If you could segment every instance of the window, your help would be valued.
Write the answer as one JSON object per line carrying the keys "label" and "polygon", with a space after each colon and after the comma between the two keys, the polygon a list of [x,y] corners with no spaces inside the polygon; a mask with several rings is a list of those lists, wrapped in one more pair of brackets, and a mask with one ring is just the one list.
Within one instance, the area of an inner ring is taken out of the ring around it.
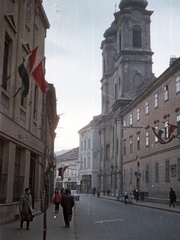
{"label": "window", "polygon": [[86,140],[84,140],[84,150],[86,150]]}
{"label": "window", "polygon": [[176,177],[176,165],[172,165],[171,167],[170,165],[170,171],[171,177]]}
{"label": "window", "polygon": [[4,141],[0,139],[0,175],[2,173],[2,169],[3,157],[3,153]]}
{"label": "window", "polygon": [[12,41],[10,40],[8,36],[7,35],[4,43],[4,49],[3,64],[3,69],[2,82],[2,86],[7,92],[8,88],[8,80],[10,77],[10,59],[11,43]]}
{"label": "window", "polygon": [[103,77],[105,74],[105,58],[103,61]]}
{"label": "window", "polygon": [[177,134],[180,134],[180,114],[178,115],[177,116],[177,126],[178,126],[177,130]]}
{"label": "window", "polygon": [[156,93],[154,97],[154,105],[156,109],[158,106],[158,93]]}
{"label": "window", "polygon": [[131,112],[130,117],[130,125],[133,125],[133,116]]}
{"label": "window", "polygon": [[179,181],[180,179],[180,158],[178,158],[177,161],[177,171],[178,177],[177,175]]}
{"label": "window", "polygon": [[[155,134],[155,142],[157,143],[158,142],[158,138]],[[158,126],[155,126],[155,130],[157,134],[158,131]]]}
{"label": "window", "polygon": [[158,183],[159,181],[159,163],[155,163],[155,182]]}
{"label": "window", "polygon": [[131,138],[130,141],[130,153],[133,153],[133,142]]}
{"label": "window", "polygon": [[146,115],[149,114],[149,101],[146,101],[145,105],[146,111]]}
{"label": "window", "polygon": [[34,94],[34,102],[33,117],[36,121],[37,119],[37,114],[38,100],[38,87],[35,83]]}
{"label": "window", "polygon": [[130,184],[132,184],[132,167],[130,170]]}
{"label": "window", "polygon": [[140,109],[138,107],[137,112],[137,121],[141,120],[140,119]]}
{"label": "window", "polygon": [[137,149],[139,152],[140,148],[140,136],[137,136]]}
{"label": "window", "polygon": [[123,153],[125,157],[126,154],[126,142],[124,142],[123,147]]}
{"label": "window", "polygon": [[139,25],[135,25],[133,28],[133,47],[135,47],[140,48],[141,46],[141,29]]}
{"label": "window", "polygon": [[169,166],[169,160],[165,161],[165,181],[168,182],[170,181],[170,173],[169,169],[170,171]]}
{"label": "window", "polygon": [[180,92],[180,77],[179,75],[176,79],[176,93]]}
{"label": "window", "polygon": [[88,149],[91,149],[91,139],[88,139]]}
{"label": "window", "polygon": [[119,52],[121,49],[121,34],[120,32],[119,39]]}
{"label": "window", "polygon": [[117,84],[115,84],[115,99],[117,99]]}
{"label": "window", "polygon": [[150,132],[146,131],[146,146],[149,146],[149,133]]}
{"label": "window", "polygon": [[169,98],[168,86],[167,84],[164,88],[164,101],[167,101]]}
{"label": "window", "polygon": [[168,139],[169,135],[169,128],[168,121],[166,121],[165,124],[165,138]]}
{"label": "window", "polygon": [[146,183],[149,183],[149,164],[147,164],[146,167],[146,174],[145,175]]}

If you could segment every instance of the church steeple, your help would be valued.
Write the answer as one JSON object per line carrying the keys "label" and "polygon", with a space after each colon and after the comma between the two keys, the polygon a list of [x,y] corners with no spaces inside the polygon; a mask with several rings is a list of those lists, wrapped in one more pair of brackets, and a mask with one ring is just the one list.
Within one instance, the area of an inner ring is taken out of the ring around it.
{"label": "church steeple", "polygon": [[150,18],[153,11],[145,10],[148,3],[146,0],[121,0],[119,5],[120,11],[114,13],[115,19],[109,28],[104,33],[104,39],[101,44],[103,63],[103,75],[101,80],[102,86],[102,114],[108,114],[112,111],[112,106],[117,100],[126,98],[133,99],[145,89],[155,78],[152,72],[152,58],[153,52],[151,51],[150,30]]}

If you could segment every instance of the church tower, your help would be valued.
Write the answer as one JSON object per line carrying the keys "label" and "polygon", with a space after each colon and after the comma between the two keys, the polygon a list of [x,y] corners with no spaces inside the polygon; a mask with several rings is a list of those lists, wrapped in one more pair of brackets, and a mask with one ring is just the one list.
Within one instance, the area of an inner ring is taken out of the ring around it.
{"label": "church tower", "polygon": [[150,25],[151,21],[150,18],[153,12],[146,10],[148,3],[146,0],[121,0],[119,5],[120,11],[114,14],[115,18],[110,28],[105,31],[104,35],[105,39],[101,45],[103,61],[103,76],[101,81],[102,83],[102,115],[110,114],[112,105],[119,99],[133,99],[143,91],[144,91],[151,82],[155,80],[154,74],[152,72],[152,58],[153,52],[151,51],[150,30]]}

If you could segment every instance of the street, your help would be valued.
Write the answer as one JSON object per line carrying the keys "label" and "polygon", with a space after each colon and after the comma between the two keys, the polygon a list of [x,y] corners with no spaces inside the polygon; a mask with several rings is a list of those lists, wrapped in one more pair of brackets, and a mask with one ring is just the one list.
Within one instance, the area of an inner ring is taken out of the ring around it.
{"label": "street", "polygon": [[180,232],[179,224],[180,222],[180,214],[142,207],[138,207],[134,205],[129,204],[125,205],[122,203],[105,199],[95,197],[91,196],[87,197],[82,195],[80,202],[77,204],[75,214],[75,232],[77,240],[110,240],[144,240],[153,239],[164,240],[168,239],[175,240],[179,240]]}
{"label": "street", "polygon": [[[152,239],[157,240],[179,240],[180,232],[179,224],[180,222],[180,214],[163,210],[159,210],[155,208],[150,208],[143,206],[138,206],[134,204],[130,204],[124,205],[124,203],[102,198],[98,198],[91,195],[80,195],[80,201],[76,201],[74,209],[74,216],[69,229],[64,227],[62,208],[58,214],[54,214],[54,205],[49,207],[47,213],[48,222],[47,235],[47,240],[111,240],[148,240]],[[0,226],[0,240],[43,240],[43,214],[34,217],[34,219],[29,231],[19,228],[19,221],[14,222]]]}

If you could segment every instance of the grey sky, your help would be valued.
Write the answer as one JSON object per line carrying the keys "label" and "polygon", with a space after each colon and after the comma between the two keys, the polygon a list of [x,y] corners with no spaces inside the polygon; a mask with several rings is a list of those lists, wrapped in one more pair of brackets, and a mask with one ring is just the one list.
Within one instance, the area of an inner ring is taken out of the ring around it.
{"label": "grey sky", "polygon": [[[61,117],[57,130],[57,137],[55,143],[55,150],[70,149],[79,145],[79,137],[77,132],[83,127],[91,121],[93,116],[101,114],[101,101],[100,80],[102,76],[102,62],[100,46],[103,39],[103,35],[106,29],[109,28],[114,18],[114,12],[119,10],[118,6],[121,0],[43,0],[44,7],[51,26],[47,33],[45,54],[46,56],[46,80],[54,85],[56,89],[57,100],[57,108],[58,114],[64,113]],[[180,23],[180,0],[149,0],[147,9],[154,11],[151,20],[151,48],[154,53],[153,58],[153,71],[157,78],[169,65],[169,60],[172,55],[178,57],[180,56],[180,33],[179,29]]]}

